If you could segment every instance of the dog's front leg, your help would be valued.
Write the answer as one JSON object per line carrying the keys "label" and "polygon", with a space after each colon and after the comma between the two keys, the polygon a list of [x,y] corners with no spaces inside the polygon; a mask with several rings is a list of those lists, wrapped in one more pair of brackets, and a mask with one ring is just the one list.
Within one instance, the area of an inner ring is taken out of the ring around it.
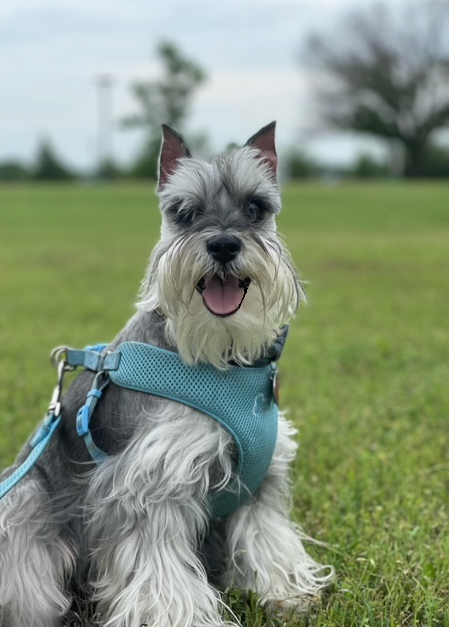
{"label": "dog's front leg", "polygon": [[[97,608],[108,627],[225,627],[220,614],[220,600],[218,594],[208,583],[205,571],[198,558],[198,545],[206,529],[207,519],[205,504],[208,482],[207,478],[209,459],[213,460],[214,436],[209,430],[221,431],[198,413],[197,422],[179,432],[176,424],[162,424],[152,430],[148,437],[142,436],[117,460],[110,458],[98,470],[92,480],[87,502],[88,538],[92,559],[92,580]],[[194,411],[183,407],[182,414]]]}
{"label": "dog's front leg", "polygon": [[285,610],[293,609],[297,611],[307,610],[314,598],[316,599],[320,591],[333,577],[333,568],[318,565],[306,552],[302,542],[304,535],[289,518],[289,465],[295,455],[296,445],[292,437],[295,432],[287,421],[281,416],[277,443],[275,453],[267,475],[257,495],[249,504],[242,507],[229,517],[226,527],[226,538],[228,569],[225,575],[225,584],[245,590],[254,590],[260,595],[262,604],[267,608]]}
{"label": "dog's front leg", "polygon": [[0,627],[54,627],[61,624],[61,617],[69,610],[71,598],[67,591],[69,579],[74,568],[76,550],[74,545],[62,531],[61,525],[55,518],[50,496],[39,472],[34,468],[27,477],[0,501]]}

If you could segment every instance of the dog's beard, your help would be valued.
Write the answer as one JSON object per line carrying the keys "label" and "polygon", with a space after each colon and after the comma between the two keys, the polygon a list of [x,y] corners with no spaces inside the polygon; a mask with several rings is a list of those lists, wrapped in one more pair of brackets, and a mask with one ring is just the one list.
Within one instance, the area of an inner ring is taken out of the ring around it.
{"label": "dog's beard", "polygon": [[[256,234],[238,235],[242,241],[242,250],[235,261],[227,264],[225,268],[213,261],[206,251],[205,243],[214,233],[204,231],[188,236],[177,236],[164,244],[164,237],[154,251],[142,289],[139,307],[148,310],[159,309],[166,318],[165,332],[167,340],[176,347],[184,361],[189,364],[209,363],[220,369],[228,367],[231,361],[244,366],[254,363],[275,340],[279,327],[290,319],[304,293],[289,256],[279,240],[266,239]],[[207,282],[228,284],[228,300],[234,298],[234,306],[224,305],[226,311],[230,308],[232,313],[214,313],[208,305],[209,298],[202,293]]]}

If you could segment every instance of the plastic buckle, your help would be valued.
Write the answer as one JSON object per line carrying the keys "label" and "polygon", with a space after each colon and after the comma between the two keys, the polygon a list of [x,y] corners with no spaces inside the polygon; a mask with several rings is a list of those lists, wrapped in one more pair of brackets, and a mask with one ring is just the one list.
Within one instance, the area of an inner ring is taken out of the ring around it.
{"label": "plastic buckle", "polygon": [[86,404],[80,408],[77,415],[76,425],[78,436],[84,436],[89,433],[90,411],[90,405]]}

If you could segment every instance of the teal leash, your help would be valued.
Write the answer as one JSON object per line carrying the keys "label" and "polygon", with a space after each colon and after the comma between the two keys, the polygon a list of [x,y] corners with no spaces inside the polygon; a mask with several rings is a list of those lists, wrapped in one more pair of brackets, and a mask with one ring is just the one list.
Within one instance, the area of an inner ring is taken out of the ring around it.
{"label": "teal leash", "polygon": [[52,361],[56,366],[58,371],[58,379],[57,384],[53,392],[49,407],[45,418],[42,424],[30,442],[31,452],[24,462],[10,475],[0,484],[0,499],[4,497],[30,470],[42,455],[61,421],[61,400],[64,373],[68,370],[74,369],[64,361],[59,361],[56,365],[54,360],[54,353],[52,353]]}
{"label": "teal leash", "polygon": [[[0,500],[25,477],[44,452],[61,421],[61,400],[64,374],[68,371],[74,371],[79,365],[94,370],[105,367],[105,362],[109,355],[101,355],[108,344],[98,344],[78,351],[65,347],[58,347],[52,351],[51,360],[58,372],[57,384],[54,389],[46,417],[30,442],[31,452],[22,464],[10,475],[0,483]],[[87,447],[90,453],[97,463],[105,458],[105,454],[94,446],[90,433],[85,438]],[[94,383],[99,391],[99,396],[110,379],[98,383],[100,372],[95,378]],[[98,399],[92,392],[87,402],[91,408],[89,419]],[[114,359],[109,361],[106,367],[115,365]]]}
{"label": "teal leash", "polygon": [[32,447],[32,451],[23,463],[10,475],[4,481],[0,483],[0,500],[28,473],[41,456],[48,444],[53,434],[61,421],[61,416],[57,417],[53,414],[47,416],[46,423],[46,435],[40,438],[38,442],[34,447],[30,444]]}

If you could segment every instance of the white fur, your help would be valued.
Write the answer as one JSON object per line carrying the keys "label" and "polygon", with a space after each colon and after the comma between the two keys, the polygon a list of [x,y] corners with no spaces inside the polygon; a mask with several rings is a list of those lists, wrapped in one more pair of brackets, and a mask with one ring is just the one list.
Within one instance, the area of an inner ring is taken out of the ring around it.
{"label": "white fur", "polygon": [[[210,490],[227,484],[232,475],[231,451],[232,437],[216,423],[197,411],[165,400],[147,420],[154,423],[151,432],[138,433],[118,459],[110,459],[100,467],[92,478],[87,499],[87,530],[92,551],[93,577],[98,608],[107,619],[106,627],[139,627],[144,622],[150,627],[221,627],[225,625],[220,616],[220,596],[208,583],[205,571],[198,558],[196,548],[207,527],[206,500]],[[214,468],[220,471],[215,485],[210,484]]]}
{"label": "white fur", "polygon": [[322,588],[330,583],[335,575],[332,566],[321,566],[306,553],[303,544],[303,540],[312,541],[289,518],[290,504],[288,474],[289,465],[294,458],[297,446],[293,439],[296,432],[286,420],[284,416],[280,414],[278,439],[275,452],[267,475],[256,499],[249,504],[238,509],[227,521],[227,546],[229,562],[226,584],[246,590],[254,590],[259,594],[263,605],[285,610],[291,608],[302,611],[307,609],[313,599],[317,597]]}
{"label": "white fur", "polygon": [[[59,623],[58,618],[67,612],[71,599],[64,591],[65,585],[74,566],[75,557],[72,549],[61,538],[56,524],[49,524],[49,498],[38,482],[29,479],[22,482],[15,490],[0,501],[0,625],[10,627],[53,627]],[[2,607],[6,608],[2,616]]]}
{"label": "white fur", "polygon": [[[110,459],[100,467],[92,478],[87,498],[86,515],[89,544],[92,548],[92,574],[98,608],[106,619],[106,627],[139,627],[144,622],[150,627],[224,627],[220,609],[222,601],[218,593],[208,584],[205,572],[195,551],[207,528],[206,502],[211,490],[222,489],[232,480],[232,437],[215,422],[197,411],[164,400],[147,419],[154,424],[150,433],[139,433],[118,459]],[[307,536],[288,519],[289,495],[288,466],[295,454],[296,445],[292,438],[295,432],[281,416],[277,446],[268,474],[258,495],[232,515],[226,523],[226,546],[228,566],[222,584],[257,591],[264,605],[284,609],[294,608],[304,611],[333,576],[332,567],[321,567],[307,555],[302,542]],[[215,474],[215,483],[211,486],[211,477]]]}
{"label": "white fur", "polygon": [[143,285],[139,307],[148,310],[159,308],[166,317],[166,336],[169,342],[174,345],[187,363],[208,362],[218,368],[227,368],[230,360],[243,365],[251,364],[259,358],[266,347],[274,341],[277,329],[290,318],[303,294],[296,281],[289,258],[281,243],[260,236],[256,239],[240,234],[243,245],[242,252],[229,268],[229,273],[243,279],[249,275],[252,281],[240,308],[234,315],[224,318],[215,317],[204,305],[196,287],[202,276],[210,276],[221,271],[206,252],[206,242],[215,232],[204,231],[192,237],[184,236],[175,237],[166,234],[153,254],[146,280]]}

